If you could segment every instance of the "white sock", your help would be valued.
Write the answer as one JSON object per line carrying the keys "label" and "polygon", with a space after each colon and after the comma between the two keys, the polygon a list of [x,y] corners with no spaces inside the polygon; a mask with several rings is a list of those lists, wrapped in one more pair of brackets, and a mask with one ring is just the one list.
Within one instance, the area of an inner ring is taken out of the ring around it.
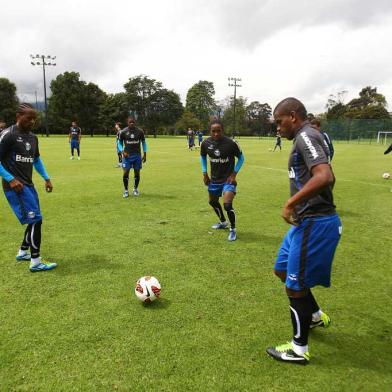
{"label": "white sock", "polygon": [[308,353],[308,345],[304,346],[297,345],[294,341],[291,342],[293,350],[297,355],[301,355],[302,357],[307,351]]}
{"label": "white sock", "polygon": [[18,252],[17,256],[25,256],[27,253],[27,251],[25,250],[20,249]]}
{"label": "white sock", "polygon": [[35,258],[31,258],[30,266],[35,266],[41,263],[41,258],[39,257]]}
{"label": "white sock", "polygon": [[322,312],[320,308],[318,311],[312,314],[312,321],[318,321],[322,318],[321,317]]}

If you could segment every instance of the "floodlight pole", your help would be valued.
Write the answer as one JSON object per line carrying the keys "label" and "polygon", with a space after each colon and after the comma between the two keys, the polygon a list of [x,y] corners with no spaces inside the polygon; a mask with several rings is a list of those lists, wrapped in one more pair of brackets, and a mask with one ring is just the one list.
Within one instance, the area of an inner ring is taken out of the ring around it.
{"label": "floodlight pole", "polygon": [[236,82],[241,82],[241,78],[231,77],[228,78],[229,82],[228,86],[233,87],[234,87],[234,97],[233,112],[234,110],[233,117],[233,126],[232,137],[234,138],[235,135],[234,135],[236,127],[236,91],[237,87],[243,87]]}
{"label": "floodlight pole", "polygon": [[46,83],[46,79],[45,66],[56,66],[56,63],[55,63],[51,61],[56,59],[56,56],[45,55],[41,55],[37,54],[38,55],[30,55],[31,59],[34,60],[30,63],[33,65],[41,65],[42,63],[43,70],[44,92],[45,114],[45,126],[46,136],[49,137],[48,121],[47,116],[47,102]]}

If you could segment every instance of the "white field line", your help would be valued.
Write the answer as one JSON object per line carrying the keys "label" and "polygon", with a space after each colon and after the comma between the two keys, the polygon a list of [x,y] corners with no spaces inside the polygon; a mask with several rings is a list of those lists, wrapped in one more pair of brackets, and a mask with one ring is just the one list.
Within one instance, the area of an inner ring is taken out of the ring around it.
{"label": "white field line", "polygon": [[[387,185],[379,184],[362,181],[347,179],[343,179],[339,177],[337,178],[337,182],[350,182],[364,185],[380,187],[385,188],[390,186]],[[277,171],[286,173],[289,171],[288,170],[277,168],[267,167],[255,165],[246,165],[247,167],[252,166],[250,167],[255,167],[266,170]]]}

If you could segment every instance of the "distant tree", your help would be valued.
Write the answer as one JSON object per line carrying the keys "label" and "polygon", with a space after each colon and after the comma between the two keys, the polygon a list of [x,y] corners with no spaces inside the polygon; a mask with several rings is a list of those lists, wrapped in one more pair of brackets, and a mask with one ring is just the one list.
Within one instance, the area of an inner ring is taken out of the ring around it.
{"label": "distant tree", "polygon": [[195,84],[188,90],[186,98],[186,110],[195,114],[200,121],[201,125],[204,129],[207,128],[210,120],[210,117],[215,114],[217,108],[216,103],[214,99],[215,91],[213,83],[208,81],[200,81]]}
{"label": "distant tree", "polygon": [[176,129],[181,130],[186,130],[189,128],[195,129],[199,129],[201,128],[201,124],[199,119],[197,118],[195,114],[189,111],[185,110],[182,115],[179,119],[176,124]]}
{"label": "distant tree", "polygon": [[252,101],[246,108],[247,123],[248,129],[252,134],[266,134],[270,132],[271,124],[272,109],[268,103],[261,104],[261,103],[257,101]]}
{"label": "distant tree", "polygon": [[236,99],[236,109],[235,113],[236,123],[234,129],[234,99],[231,97],[226,100],[226,105],[222,119],[225,129],[226,134],[245,134],[244,130],[247,130],[247,105],[246,98],[241,96]]}
{"label": "distant tree", "polygon": [[100,122],[107,131],[113,130],[115,122],[121,122],[122,126],[125,127],[127,118],[129,114],[129,106],[127,100],[126,94],[123,92],[120,93],[107,95],[105,98],[101,108],[101,117]]}
{"label": "distant tree", "polygon": [[5,122],[7,126],[8,126],[15,122],[15,117],[18,104],[18,99],[16,93],[16,88],[15,84],[11,82],[6,78],[0,78],[0,122]]}

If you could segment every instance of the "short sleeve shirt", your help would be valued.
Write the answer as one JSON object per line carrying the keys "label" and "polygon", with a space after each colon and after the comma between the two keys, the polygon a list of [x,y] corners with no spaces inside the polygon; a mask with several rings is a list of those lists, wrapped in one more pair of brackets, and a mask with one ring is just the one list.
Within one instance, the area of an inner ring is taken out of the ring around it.
{"label": "short sleeve shirt", "polygon": [[125,127],[121,132],[119,139],[121,143],[123,143],[125,152],[131,155],[137,154],[141,154],[141,149],[140,145],[145,141],[145,136],[142,130],[138,128],[133,128]]}
{"label": "short sleeve shirt", "polygon": [[[38,137],[31,132],[25,133],[20,131],[16,125],[14,125],[3,131],[0,138],[0,161],[4,168],[17,179],[25,185],[33,185],[32,178],[33,163],[39,156]],[[4,190],[10,190],[11,188],[8,183],[3,178],[3,186]]]}
{"label": "short sleeve shirt", "polygon": [[235,157],[239,158],[241,154],[241,150],[237,142],[226,136],[222,136],[219,140],[215,140],[211,137],[206,138],[201,144],[200,153],[201,156],[208,156],[211,168],[211,181],[215,183],[225,183],[227,179],[232,173],[234,171],[235,161]]}
{"label": "short sleeve shirt", "polygon": [[71,137],[71,140],[76,140],[78,141],[81,134],[81,129],[78,127],[71,127],[69,132]]}
{"label": "short sleeve shirt", "polygon": [[[330,154],[328,146],[320,132],[312,128],[309,123],[305,123],[303,127],[298,132],[293,142],[293,147],[289,159],[288,167],[290,183],[290,192],[292,196],[302,189],[305,184],[312,178],[311,169],[319,164],[330,164]],[[335,213],[335,206],[333,201],[332,186],[329,186],[321,190],[319,194],[296,206],[295,211],[296,218],[300,220],[305,217],[312,216],[318,216],[331,215]]]}

